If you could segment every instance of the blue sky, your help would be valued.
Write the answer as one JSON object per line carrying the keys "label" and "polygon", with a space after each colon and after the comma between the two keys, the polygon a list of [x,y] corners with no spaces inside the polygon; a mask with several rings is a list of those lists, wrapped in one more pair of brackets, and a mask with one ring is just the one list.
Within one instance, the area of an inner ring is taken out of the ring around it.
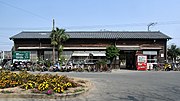
{"label": "blue sky", "polygon": [[147,25],[152,22],[158,22],[155,26],[150,27],[150,30],[155,31],[160,31],[173,38],[173,39],[168,42],[169,45],[173,43],[180,46],[180,38],[179,34],[180,30],[180,12],[179,14],[180,6],[180,0],[0,0],[0,50],[10,50],[13,45],[13,41],[9,40],[9,36],[10,37],[22,31],[31,30],[52,30],[52,19],[54,18],[56,22],[56,27],[64,28],[67,30],[99,30],[122,31],[147,31]]}

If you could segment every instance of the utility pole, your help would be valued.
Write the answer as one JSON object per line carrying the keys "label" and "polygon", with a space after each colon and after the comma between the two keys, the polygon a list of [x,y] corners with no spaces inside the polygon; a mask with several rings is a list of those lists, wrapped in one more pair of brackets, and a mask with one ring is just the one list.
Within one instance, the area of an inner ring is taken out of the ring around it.
{"label": "utility pole", "polygon": [[157,22],[153,23],[151,23],[147,25],[148,27],[148,31],[150,31],[150,26],[153,26],[157,24]]}
{"label": "utility pole", "polygon": [[53,18],[53,31],[55,27],[55,20]]}
{"label": "utility pole", "polygon": [[[53,64],[55,64],[55,45],[53,45]],[[55,20],[53,18],[53,25],[52,34],[53,32],[54,34],[55,26]],[[56,37],[54,35],[53,33],[53,38]],[[55,39],[53,39],[53,40],[54,40]]]}
{"label": "utility pole", "polygon": [[0,60],[1,58],[0,63],[0,67],[2,64],[2,62],[3,58],[2,60],[3,56],[2,58],[3,52],[4,51],[0,51]]}

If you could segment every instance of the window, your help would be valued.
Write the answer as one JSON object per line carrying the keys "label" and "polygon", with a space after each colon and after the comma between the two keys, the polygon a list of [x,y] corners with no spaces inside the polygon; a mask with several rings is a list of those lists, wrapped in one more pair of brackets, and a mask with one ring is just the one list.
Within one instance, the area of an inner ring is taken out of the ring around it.
{"label": "window", "polygon": [[95,64],[98,60],[105,59],[105,51],[74,51],[72,54],[72,60],[74,64]]}
{"label": "window", "polygon": [[143,51],[143,54],[146,55],[147,55],[147,63],[157,63],[157,51]]}
{"label": "window", "polygon": [[31,61],[34,62],[38,61],[37,60],[37,51],[31,51],[30,58],[31,56]]}
{"label": "window", "polygon": [[147,55],[147,63],[157,63],[157,56],[155,55]]}
{"label": "window", "polygon": [[47,60],[52,60],[52,51],[44,51],[44,59]]}
{"label": "window", "polygon": [[[52,53],[53,55],[52,51],[44,51],[44,59],[47,60],[48,60],[52,61],[53,59]],[[55,59],[57,62],[58,58],[58,53],[59,52],[55,51]]]}

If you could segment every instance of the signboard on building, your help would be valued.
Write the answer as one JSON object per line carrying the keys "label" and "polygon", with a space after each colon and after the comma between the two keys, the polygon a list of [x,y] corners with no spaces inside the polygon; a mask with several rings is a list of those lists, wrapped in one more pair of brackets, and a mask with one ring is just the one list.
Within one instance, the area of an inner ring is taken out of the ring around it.
{"label": "signboard on building", "polygon": [[30,60],[30,52],[28,51],[13,51],[12,54],[12,58],[18,60]]}

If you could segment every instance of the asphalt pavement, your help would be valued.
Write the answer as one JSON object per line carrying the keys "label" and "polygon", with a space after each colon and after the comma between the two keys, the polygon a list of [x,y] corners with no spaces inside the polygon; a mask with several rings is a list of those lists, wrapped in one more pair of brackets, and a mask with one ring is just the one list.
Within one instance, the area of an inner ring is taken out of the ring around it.
{"label": "asphalt pavement", "polygon": [[[42,99],[30,98],[26,99],[20,98],[1,98],[0,101],[180,101],[180,72],[172,71],[134,71],[122,70],[118,70],[110,73],[108,72],[94,72],[96,73],[90,72],[91,73],[85,72],[71,72],[67,73],[57,72],[49,72],[53,74],[67,75],[71,77],[76,77],[85,79],[90,80],[93,84],[93,86],[91,90],[81,95],[75,97],[58,99]],[[44,72],[42,73],[46,73],[48,72]]]}

